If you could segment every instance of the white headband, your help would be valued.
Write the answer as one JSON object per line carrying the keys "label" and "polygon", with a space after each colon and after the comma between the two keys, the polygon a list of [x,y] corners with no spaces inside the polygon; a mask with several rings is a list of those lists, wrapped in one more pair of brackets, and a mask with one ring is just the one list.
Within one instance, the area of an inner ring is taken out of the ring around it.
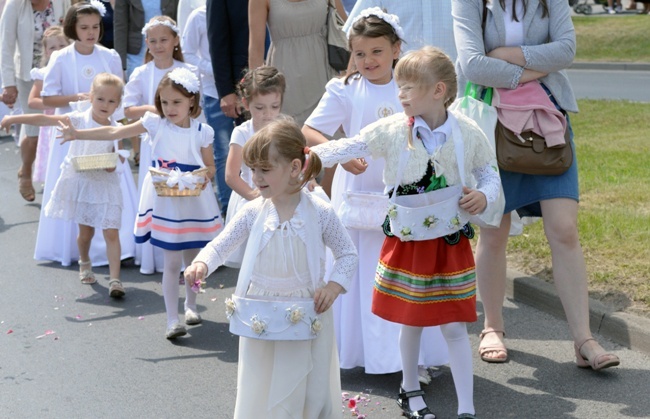
{"label": "white headband", "polygon": [[182,67],[177,67],[168,74],[170,79],[174,82],[181,85],[189,92],[194,94],[199,92],[199,80],[196,75],[186,68]]}
{"label": "white headband", "polygon": [[143,28],[141,32],[143,36],[147,37],[147,31],[153,27],[161,25],[166,26],[176,33],[177,37],[180,33],[180,31],[178,27],[169,21],[165,20],[160,20],[156,19],[147,23]]}
{"label": "white headband", "polygon": [[104,17],[106,13],[106,8],[102,2],[98,0],[90,0],[88,4],[96,9],[97,9],[101,17]]}
{"label": "white headband", "polygon": [[360,14],[355,17],[352,23],[348,29],[347,34],[348,40],[351,34],[352,28],[356,22],[362,18],[366,18],[370,16],[374,16],[382,20],[391,25],[396,34],[400,40],[404,40],[404,33],[402,28],[399,22],[399,17],[396,15],[387,13],[378,7],[374,7],[370,8],[367,8],[361,11]]}

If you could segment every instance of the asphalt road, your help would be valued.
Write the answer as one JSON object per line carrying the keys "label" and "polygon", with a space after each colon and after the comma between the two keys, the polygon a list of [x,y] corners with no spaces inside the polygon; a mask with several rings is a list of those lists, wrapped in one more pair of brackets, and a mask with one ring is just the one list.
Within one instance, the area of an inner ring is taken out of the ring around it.
{"label": "asphalt road", "polygon": [[650,71],[632,71],[592,70],[585,70],[569,69],[568,73],[575,95],[581,99],[604,99],[617,100],[622,99],[639,102],[650,102]]}
{"label": "asphalt road", "polygon": [[[0,138],[0,374],[0,418],[231,418],[236,390],[237,338],[229,334],[222,301],[234,291],[237,270],[222,268],[209,278],[207,292],[199,297],[199,308],[205,322],[190,329],[189,335],[172,343],[164,338],[165,318],[160,275],[142,276],[132,264],[125,264],[122,277],[128,294],[122,302],[107,298],[107,268],[98,268],[98,283],[91,286],[79,284],[75,267],[62,267],[56,263],[38,262],[32,259],[41,201],[40,193],[35,203],[25,203],[16,191],[16,175],[20,157],[12,139]],[[650,416],[650,357],[618,346],[596,335],[601,344],[621,356],[623,366],[598,373],[576,368],[569,332],[564,321],[514,301],[507,301],[505,311],[510,362],[500,365],[482,363],[474,353],[475,403],[479,418],[642,418]],[[373,419],[397,418],[401,415],[394,401],[401,374],[367,375],[359,368],[342,371],[342,389],[352,395],[363,394],[369,401],[360,403],[360,412]],[[425,388],[427,402],[439,418],[456,418],[455,395],[449,367],[443,366],[437,370],[433,383]],[[479,321],[468,326],[473,347],[478,345],[478,333],[483,320],[482,305],[478,303]],[[348,409],[342,407],[344,418],[353,417]]]}

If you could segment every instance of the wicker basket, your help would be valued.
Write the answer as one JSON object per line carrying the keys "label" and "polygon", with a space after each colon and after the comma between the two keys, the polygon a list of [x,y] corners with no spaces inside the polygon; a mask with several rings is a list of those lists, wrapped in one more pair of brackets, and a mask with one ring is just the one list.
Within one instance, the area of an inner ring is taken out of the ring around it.
{"label": "wicker basket", "polygon": [[[178,197],[199,196],[203,189],[199,183],[195,189],[186,188],[181,191],[177,184],[171,187],[167,185],[166,181],[152,181],[158,196],[169,197]],[[148,168],[152,176],[161,177],[165,178],[169,176],[169,173],[155,168]],[[208,168],[201,168],[191,172],[192,175],[199,176],[203,176],[208,172]]]}
{"label": "wicker basket", "polygon": [[78,172],[94,170],[115,169],[117,164],[118,153],[104,153],[103,154],[87,155],[72,157],[71,160],[74,170]]}

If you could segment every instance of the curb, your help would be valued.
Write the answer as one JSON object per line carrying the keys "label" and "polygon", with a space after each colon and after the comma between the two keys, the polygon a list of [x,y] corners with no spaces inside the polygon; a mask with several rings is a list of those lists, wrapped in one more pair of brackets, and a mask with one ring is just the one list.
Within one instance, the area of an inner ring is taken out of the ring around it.
{"label": "curb", "polygon": [[[625,347],[650,355],[650,319],[621,312],[616,312],[607,307],[599,301],[589,298],[590,328],[592,332],[599,334]],[[507,275],[506,296],[515,300],[562,319],[566,319],[561,302],[553,285],[538,278],[527,276],[519,272],[508,269]]]}
{"label": "curb", "polygon": [[571,65],[570,69],[587,70],[595,70],[618,71],[650,71],[650,63],[643,63],[621,62],[575,62]]}

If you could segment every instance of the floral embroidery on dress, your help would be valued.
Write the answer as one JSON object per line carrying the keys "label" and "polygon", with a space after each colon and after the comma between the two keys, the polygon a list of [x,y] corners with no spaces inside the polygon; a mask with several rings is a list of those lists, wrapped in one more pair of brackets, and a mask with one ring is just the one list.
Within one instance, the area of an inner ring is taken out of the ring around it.
{"label": "floral embroidery on dress", "polygon": [[42,40],[43,34],[48,27],[58,24],[57,23],[54,13],[52,2],[50,1],[46,9],[42,11],[35,10],[33,11],[34,27],[34,36],[33,53],[32,68],[36,68],[40,67],[41,58],[43,54],[42,47]]}

